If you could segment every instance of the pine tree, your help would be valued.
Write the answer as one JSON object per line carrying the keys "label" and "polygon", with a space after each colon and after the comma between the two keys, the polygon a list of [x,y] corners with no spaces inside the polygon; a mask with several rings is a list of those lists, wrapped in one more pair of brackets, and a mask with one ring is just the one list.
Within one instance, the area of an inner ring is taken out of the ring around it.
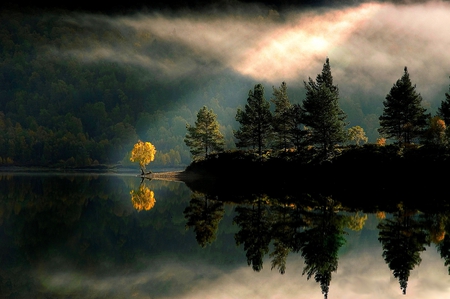
{"label": "pine tree", "polygon": [[394,84],[386,98],[387,99],[383,102],[384,108],[383,114],[379,117],[380,123],[379,133],[386,138],[395,138],[399,143],[408,144],[412,142],[417,138],[422,137],[427,124],[427,120],[430,116],[424,112],[427,110],[421,106],[422,98],[420,94],[416,92],[416,86],[412,85],[407,68],[405,66],[403,76]]}
{"label": "pine tree", "polygon": [[219,124],[216,119],[217,117],[213,110],[203,106],[199,111],[197,115],[197,119],[194,126],[186,125],[187,131],[188,131],[185,138],[185,143],[190,149],[191,154],[195,157],[198,158],[204,155],[205,157],[212,152],[217,151],[222,151],[224,144],[224,138],[219,129]]}
{"label": "pine tree", "polygon": [[335,145],[346,141],[346,135],[345,124],[346,114],[339,108],[339,91],[337,86],[333,85],[333,79],[331,74],[331,70],[328,57],[321,73],[317,75],[316,81],[313,81],[310,77],[308,82],[304,82],[306,90],[306,97],[303,103],[303,124],[308,127],[310,133],[309,138],[310,143],[318,146],[321,150],[322,154],[326,157],[333,153]]}
{"label": "pine tree", "polygon": [[262,150],[268,146],[272,133],[272,115],[270,109],[270,103],[265,98],[263,85],[257,84],[254,88],[253,92],[250,90],[244,110],[240,109],[237,110],[236,119],[241,125],[239,129],[233,133],[238,141],[235,145],[239,148],[251,147],[258,150],[258,153],[261,158],[262,154]]}
{"label": "pine tree", "polygon": [[281,86],[278,88],[273,87],[273,97],[270,101],[275,104],[275,109],[273,118],[274,148],[283,150],[286,152],[292,145],[292,135],[294,127],[294,122],[292,112],[292,105],[289,100],[287,92],[287,86],[285,82],[282,82]]}

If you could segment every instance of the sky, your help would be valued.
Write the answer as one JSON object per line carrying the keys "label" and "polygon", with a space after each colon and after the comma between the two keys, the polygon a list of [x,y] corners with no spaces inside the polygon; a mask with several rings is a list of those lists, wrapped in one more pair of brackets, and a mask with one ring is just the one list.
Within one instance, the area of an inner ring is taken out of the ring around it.
{"label": "sky", "polygon": [[215,9],[168,11],[141,11],[120,15],[81,13],[64,18],[65,22],[77,24],[91,30],[102,30],[114,33],[101,40],[95,40],[87,36],[77,36],[81,46],[65,49],[52,49],[52,55],[75,58],[87,63],[103,60],[140,66],[156,76],[156,80],[177,80],[196,74],[207,76],[217,76],[224,72],[229,72],[248,79],[252,82],[278,86],[284,81],[290,86],[303,86],[303,81],[320,73],[327,56],[330,60],[334,82],[340,87],[341,97],[356,98],[366,95],[377,95],[380,99],[380,104],[392,86],[403,74],[404,66],[408,68],[412,82],[417,85],[417,91],[423,96],[425,105],[437,106],[445,98],[444,93],[448,91],[450,70],[450,28],[447,23],[450,18],[450,3],[442,1],[415,1],[410,4],[397,4],[386,2],[364,2],[353,5],[306,8],[273,9],[269,6],[253,4],[237,5],[222,11]]}

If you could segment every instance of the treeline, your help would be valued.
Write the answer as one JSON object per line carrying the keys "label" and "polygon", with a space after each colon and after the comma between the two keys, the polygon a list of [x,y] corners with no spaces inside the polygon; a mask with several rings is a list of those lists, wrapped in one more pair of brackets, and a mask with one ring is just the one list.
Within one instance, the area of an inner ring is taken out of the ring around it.
{"label": "treeline", "polygon": [[[279,88],[273,87],[273,96],[269,102],[264,95],[264,88],[262,84],[255,85],[254,90],[250,90],[245,108],[237,110],[236,119],[241,125],[234,133],[237,147],[247,150],[243,154],[233,155],[242,161],[249,157],[248,152],[255,153],[259,164],[270,159],[283,157],[309,163],[313,161],[317,164],[327,161],[331,161],[349,149],[348,144],[354,142],[356,146],[368,141],[363,128],[356,126],[346,129],[346,114],[339,106],[339,89],[333,82],[329,59],[327,58],[321,73],[314,80],[310,78],[305,82],[306,96],[301,104],[291,104],[284,81]],[[436,115],[432,117],[422,105],[422,98],[411,81],[407,67],[405,67],[403,76],[397,80],[385,98],[383,114],[379,116],[379,136],[376,146],[385,146],[388,139],[397,146],[398,150],[390,158],[401,156],[405,152],[425,146],[420,153],[426,156],[431,152],[435,154],[441,151],[439,159],[448,158],[450,139],[450,130],[446,124],[450,122],[450,92],[445,94],[446,99],[442,101]],[[198,113],[195,127],[189,127],[185,142],[190,148],[192,154],[198,158],[209,158],[213,153],[216,158],[223,150],[223,137],[220,132],[213,111],[204,106]],[[271,101],[276,106],[273,113],[270,108]],[[368,148],[373,152],[377,148]]]}

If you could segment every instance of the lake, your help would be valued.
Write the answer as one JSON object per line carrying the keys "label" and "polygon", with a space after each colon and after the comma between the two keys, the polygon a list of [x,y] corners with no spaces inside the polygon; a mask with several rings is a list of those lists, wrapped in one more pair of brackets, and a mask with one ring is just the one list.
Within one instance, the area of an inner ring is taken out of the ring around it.
{"label": "lake", "polygon": [[450,261],[449,220],[445,211],[422,212],[399,205],[396,212],[374,211],[370,213],[346,209],[330,197],[308,195],[270,197],[264,194],[252,194],[218,201],[217,196],[193,191],[182,182],[151,180],[142,180],[133,174],[15,173],[0,173],[0,298],[184,298],[269,298],[296,299],[331,298],[359,299],[400,298],[405,290],[404,298],[446,298],[450,293],[450,277],[446,261]]}

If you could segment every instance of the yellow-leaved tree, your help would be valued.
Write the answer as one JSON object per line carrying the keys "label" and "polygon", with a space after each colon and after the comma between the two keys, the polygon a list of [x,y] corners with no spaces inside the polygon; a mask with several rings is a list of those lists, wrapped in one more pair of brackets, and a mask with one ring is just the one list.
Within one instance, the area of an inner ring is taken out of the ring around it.
{"label": "yellow-leaved tree", "polygon": [[140,140],[134,145],[134,146],[131,153],[130,161],[133,162],[138,162],[140,166],[142,175],[143,174],[145,174],[145,166],[155,159],[154,158],[156,153],[156,150],[154,146],[154,145],[149,142],[144,142]]}

